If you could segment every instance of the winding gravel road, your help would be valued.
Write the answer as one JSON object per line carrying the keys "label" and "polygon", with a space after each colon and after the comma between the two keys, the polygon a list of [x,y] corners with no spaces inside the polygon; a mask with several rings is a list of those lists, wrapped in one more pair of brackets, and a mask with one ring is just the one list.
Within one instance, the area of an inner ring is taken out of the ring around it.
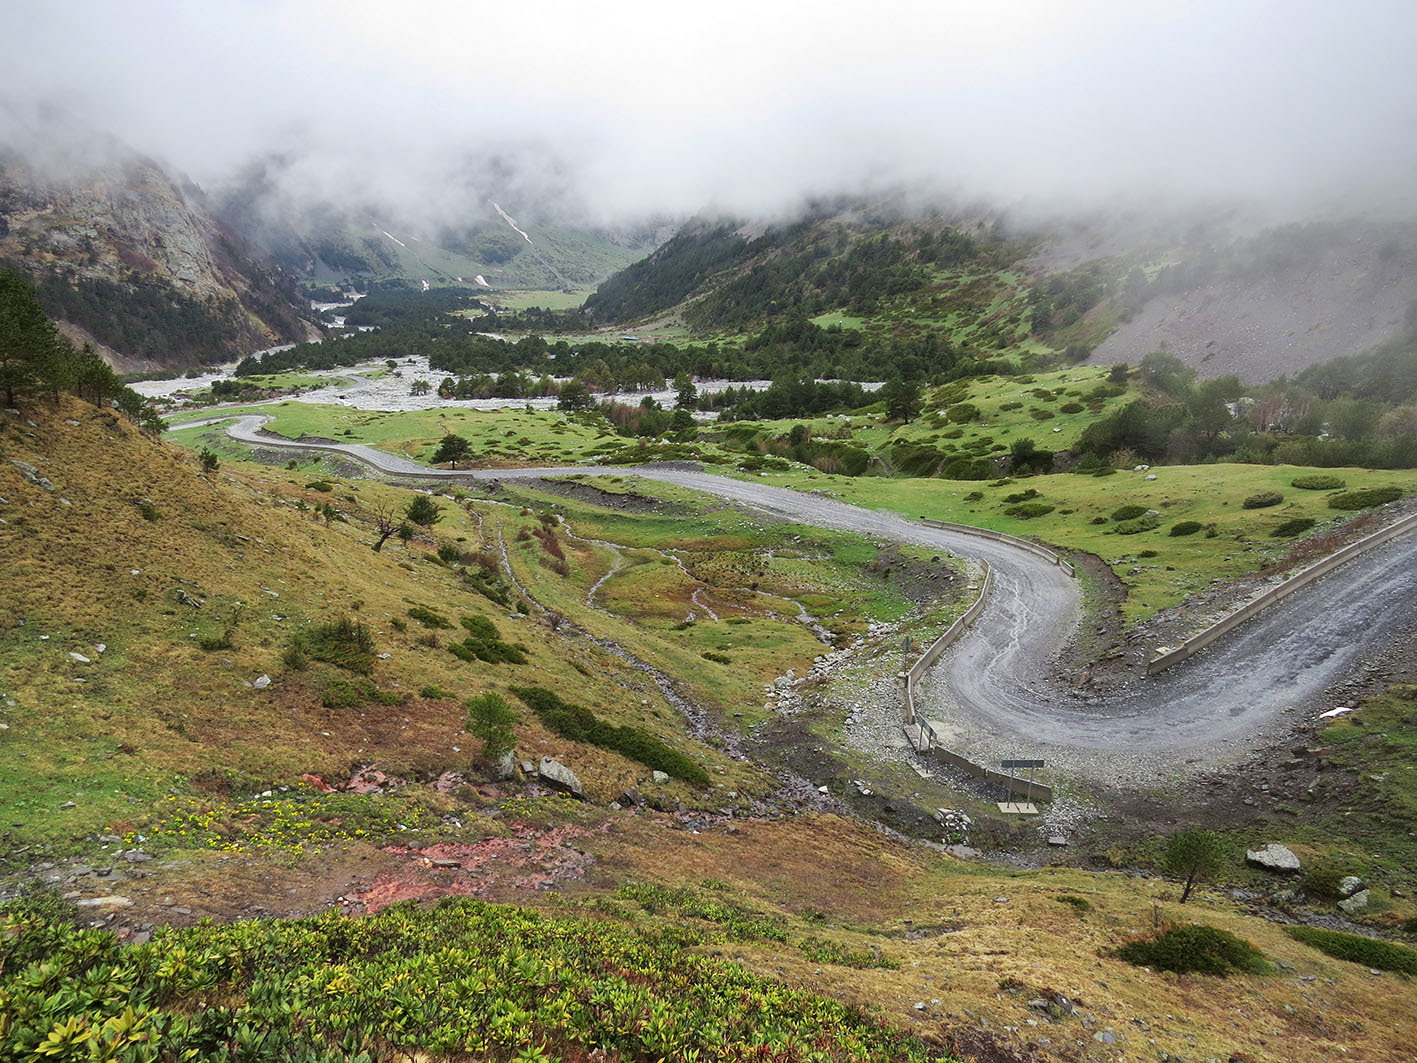
{"label": "winding gravel road", "polygon": [[[1042,558],[1011,545],[917,523],[816,495],[679,468],[645,466],[613,471],[675,484],[808,524],[932,548],[989,562],[995,575],[987,607],[968,632],[934,665],[922,686],[921,705],[948,744],[968,755],[989,759],[1000,754],[1046,758],[1063,767],[1113,779],[1135,781],[1198,763],[1208,766],[1232,761],[1278,740],[1363,663],[1409,637],[1417,624],[1417,534],[1408,534],[1370,550],[1275,605],[1185,663],[1106,699],[1062,687],[1049,676],[1081,615],[1078,587],[1068,576]],[[523,478],[608,471],[582,466],[537,469],[445,471],[432,469],[363,445],[285,440],[262,432],[263,416],[244,416],[226,429],[232,437],[252,445],[341,454],[387,475],[444,482]]]}

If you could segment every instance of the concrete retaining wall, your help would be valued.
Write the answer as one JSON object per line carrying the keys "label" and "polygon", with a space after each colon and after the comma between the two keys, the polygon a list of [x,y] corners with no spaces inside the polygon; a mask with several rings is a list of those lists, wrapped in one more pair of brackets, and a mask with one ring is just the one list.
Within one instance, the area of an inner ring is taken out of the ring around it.
{"label": "concrete retaining wall", "polygon": [[1145,672],[1152,676],[1189,658],[1225,634],[1291,593],[1300,589],[1366,550],[1391,540],[1417,527],[1417,514],[1412,514],[1397,521],[1387,528],[1349,544],[1323,560],[1264,593],[1240,609],[1188,639],[1178,647],[1150,661]]}

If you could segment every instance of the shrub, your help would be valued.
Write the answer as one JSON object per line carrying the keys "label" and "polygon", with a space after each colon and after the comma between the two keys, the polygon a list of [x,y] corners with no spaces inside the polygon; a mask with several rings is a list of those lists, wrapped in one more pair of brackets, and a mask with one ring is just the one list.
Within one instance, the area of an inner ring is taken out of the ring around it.
{"label": "shrub", "polygon": [[1142,516],[1148,512],[1148,507],[1135,504],[1130,504],[1119,507],[1110,515],[1113,521],[1122,521],[1131,520]]}
{"label": "shrub", "polygon": [[1099,516],[1092,517],[1089,523],[1093,525],[1099,525],[1106,524],[1108,520],[1106,516]]}
{"label": "shrub", "polygon": [[1199,532],[1203,526],[1200,522],[1190,520],[1178,522],[1170,528],[1169,535],[1175,537],[1188,536]]}
{"label": "shrub", "polygon": [[1417,951],[1402,945],[1356,935],[1305,926],[1291,926],[1284,929],[1291,937],[1333,957],[1376,969],[1393,971],[1407,975],[1417,975]]}
{"label": "shrub", "polygon": [[1149,559],[1159,556],[1159,552],[1153,549],[1146,549],[1139,552],[1137,556],[1142,559]]}
{"label": "shrub", "polygon": [[145,499],[139,499],[134,503],[143,519],[149,522],[156,522],[161,519],[161,515],[151,502]]}
{"label": "shrub", "polygon": [[703,658],[713,662],[726,665],[731,663],[731,658],[724,654],[713,651],[704,651],[701,655]]}
{"label": "shrub", "polygon": [[1270,537],[1293,537],[1308,531],[1316,524],[1315,518],[1302,517],[1291,519],[1280,524],[1270,533]]}
{"label": "shrub", "polygon": [[807,959],[814,963],[824,963],[856,969],[871,969],[876,968],[894,970],[901,968],[899,963],[881,956],[878,950],[853,950],[839,943],[819,938],[803,938],[797,946]]}
{"label": "shrub", "polygon": [[1135,534],[1156,529],[1160,524],[1160,516],[1149,513],[1143,516],[1134,519],[1122,521],[1115,526],[1115,533],[1125,535]]}
{"label": "shrub", "polygon": [[1068,894],[1060,894],[1053,898],[1056,902],[1067,905],[1075,910],[1080,916],[1091,910],[1093,906],[1084,898],[1076,895]]}
{"label": "shrub", "polygon": [[984,497],[981,491],[976,490],[968,493],[964,496],[963,500],[967,502],[979,501]]}
{"label": "shrub", "polygon": [[1346,486],[1346,481],[1338,476],[1327,474],[1314,474],[1298,477],[1291,481],[1291,486],[1305,490],[1340,490]]}
{"label": "shrub", "polygon": [[512,692],[533,710],[546,726],[562,737],[610,749],[650,767],[697,785],[707,785],[708,776],[704,769],[688,757],[646,732],[630,726],[613,726],[599,719],[590,710],[564,701],[552,691],[538,687],[513,687]]}
{"label": "shrub", "polygon": [[460,623],[469,634],[462,642],[449,645],[448,650],[463,661],[481,660],[488,663],[526,664],[526,652],[524,646],[503,642],[494,624],[484,616],[461,617]]}
{"label": "shrub", "polygon": [[1332,496],[1328,501],[1329,508],[1340,510],[1353,510],[1385,504],[1396,500],[1403,495],[1402,489],[1395,487],[1380,487],[1355,490]]}
{"label": "shrub", "polygon": [[435,629],[449,629],[453,627],[452,623],[438,613],[421,606],[416,606],[408,610],[408,616],[417,621],[425,627]]}
{"label": "shrub", "polygon": [[457,563],[463,560],[463,552],[454,544],[443,543],[438,546],[437,553],[438,558],[448,564],[452,564]]}
{"label": "shrub", "polygon": [[1083,412],[1085,408],[1081,403],[1075,402],[1068,402],[1059,407],[1059,411],[1065,414],[1074,414]]}
{"label": "shrub", "polygon": [[515,725],[518,719],[517,714],[499,694],[490,691],[466,700],[465,705],[467,712],[466,730],[484,742],[484,756],[491,760],[498,760],[515,747]]}
{"label": "shrub", "polygon": [[1268,508],[1280,504],[1283,500],[1283,495],[1276,491],[1263,491],[1247,497],[1242,501],[1242,509],[1253,509]]}
{"label": "shrub", "polygon": [[949,408],[946,414],[948,421],[957,424],[962,424],[978,419],[980,411],[977,407],[969,403],[957,403]]}
{"label": "shrub", "polygon": [[292,641],[292,646],[310,657],[358,673],[367,674],[372,671],[374,655],[374,643],[372,635],[364,625],[346,616],[337,620],[313,626],[298,634]]}
{"label": "shrub", "polygon": [[1007,503],[1017,503],[1029,501],[1040,496],[1040,492],[1032,488],[1023,491],[1004,496],[1003,501]]}
{"label": "shrub", "polygon": [[1151,937],[1127,943],[1115,951],[1118,957],[1135,965],[1179,973],[1198,973],[1224,977],[1233,972],[1265,973],[1270,968],[1261,953],[1250,943],[1218,928],[1200,925],[1172,926]]}
{"label": "shrub", "polygon": [[329,492],[333,491],[333,485],[325,481],[316,481],[305,484],[305,489],[323,492]]}
{"label": "shrub", "polygon": [[1036,420],[1041,421],[1055,418],[1054,411],[1043,409],[1033,409],[1029,411],[1031,417]]}
{"label": "shrub", "polygon": [[1020,519],[1031,519],[1045,515],[1056,509],[1053,505],[1037,502],[1028,502],[1009,507],[1004,510],[1005,514]]}
{"label": "shrub", "polygon": [[1016,410],[1022,408],[1023,403],[1019,401],[1008,401],[1010,402],[1001,403],[999,409],[1006,412]]}
{"label": "shrub", "polygon": [[430,684],[421,688],[420,693],[421,697],[432,700],[444,700],[453,697],[453,692],[447,690],[439,686]]}
{"label": "shrub", "polygon": [[370,680],[362,676],[350,678],[335,675],[325,683],[321,693],[321,702],[324,707],[334,709],[357,708],[368,704],[395,705],[402,703],[404,698],[400,695],[382,691]]}

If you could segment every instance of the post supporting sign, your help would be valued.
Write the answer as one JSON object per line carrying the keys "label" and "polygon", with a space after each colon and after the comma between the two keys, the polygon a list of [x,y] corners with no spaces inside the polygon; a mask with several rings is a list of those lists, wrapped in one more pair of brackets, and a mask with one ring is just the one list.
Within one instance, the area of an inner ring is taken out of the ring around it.
{"label": "post supporting sign", "polygon": [[1001,767],[1007,771],[1011,770],[1028,769],[1029,773],[1027,781],[1027,788],[1026,803],[1032,805],[1031,791],[1034,780],[1034,770],[1044,767],[1044,760],[1022,759],[1014,759],[1001,761]]}

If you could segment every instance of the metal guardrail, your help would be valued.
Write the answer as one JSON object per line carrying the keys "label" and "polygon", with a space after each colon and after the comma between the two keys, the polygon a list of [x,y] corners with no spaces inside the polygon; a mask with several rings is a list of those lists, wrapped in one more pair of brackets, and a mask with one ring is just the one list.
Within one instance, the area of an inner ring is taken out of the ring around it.
{"label": "metal guardrail", "polygon": [[937,734],[928,722],[919,716],[915,706],[915,685],[946,648],[958,639],[983,609],[992,584],[993,572],[987,562],[983,562],[984,574],[977,597],[967,610],[942,634],[932,642],[910,668],[901,673],[906,716],[906,730],[918,753],[934,755],[938,759],[973,776],[1000,786],[1015,796],[1029,795],[1039,800],[1052,800],[1053,790],[1048,786],[985,767],[941,745]]}
{"label": "metal guardrail", "polygon": [[1265,609],[1367,550],[1417,528],[1417,514],[1412,514],[1379,531],[1347,545],[1311,567],[1302,571],[1256,598],[1243,607],[1189,638],[1178,647],[1148,662],[1146,670],[1148,676],[1157,674],[1189,658],[1225,634]]}
{"label": "metal guardrail", "polygon": [[952,531],[1011,545],[1023,549],[1056,565],[1062,569],[1071,577],[1075,576],[1075,567],[1051,549],[1025,539],[1003,533],[977,527],[922,517],[918,521],[929,527]]}

